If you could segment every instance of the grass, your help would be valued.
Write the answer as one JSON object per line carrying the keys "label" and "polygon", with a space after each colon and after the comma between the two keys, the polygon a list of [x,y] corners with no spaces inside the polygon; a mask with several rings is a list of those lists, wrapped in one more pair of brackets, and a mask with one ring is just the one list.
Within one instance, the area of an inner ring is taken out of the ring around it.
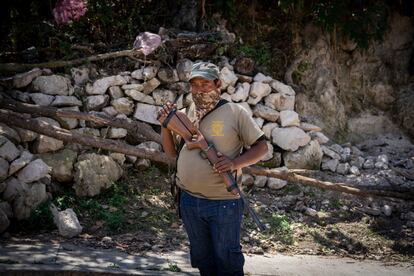
{"label": "grass", "polygon": [[273,239],[280,241],[285,244],[293,244],[293,233],[291,225],[289,219],[286,215],[281,215],[274,213],[263,217],[263,221],[269,225],[269,229],[262,233],[262,238],[266,238]]}

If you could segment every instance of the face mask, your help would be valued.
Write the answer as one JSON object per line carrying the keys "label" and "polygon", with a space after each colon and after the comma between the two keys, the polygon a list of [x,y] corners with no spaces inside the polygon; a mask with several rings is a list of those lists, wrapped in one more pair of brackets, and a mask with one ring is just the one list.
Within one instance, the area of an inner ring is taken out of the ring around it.
{"label": "face mask", "polygon": [[217,89],[212,90],[212,91],[204,93],[193,93],[192,96],[194,102],[198,110],[199,109],[210,110],[214,108],[220,98],[220,93]]}
{"label": "face mask", "polygon": [[196,107],[197,118],[200,120],[205,114],[214,108],[220,99],[220,91],[217,89],[212,90],[212,91],[204,93],[193,93],[192,96],[194,102]]}

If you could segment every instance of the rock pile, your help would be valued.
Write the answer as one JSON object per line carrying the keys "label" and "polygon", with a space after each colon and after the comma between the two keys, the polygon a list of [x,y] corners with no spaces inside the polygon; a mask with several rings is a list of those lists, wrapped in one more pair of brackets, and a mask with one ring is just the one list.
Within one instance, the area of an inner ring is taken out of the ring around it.
{"label": "rock pile", "polygon": [[[1,88],[15,100],[41,106],[50,106],[65,110],[92,112],[130,120],[138,120],[154,126],[159,125],[156,115],[161,105],[168,101],[172,102],[178,97],[177,105],[179,109],[185,110],[190,118],[194,118],[195,114],[188,79],[193,61],[184,59],[177,63],[176,68],[166,68],[153,65],[139,66],[133,71],[122,72],[117,75],[110,75],[88,68],[72,68],[71,76],[54,74],[49,70],[36,69],[17,75],[10,79],[12,89]],[[66,146],[62,141],[25,130],[0,124],[0,141],[0,191],[3,200],[0,204],[0,219],[5,221],[11,214],[19,219],[26,218],[31,210],[47,199],[45,179],[60,182],[76,182],[73,186],[78,196],[95,196],[121,177],[123,163],[130,163],[140,170],[150,166],[150,161],[118,153],[105,154],[85,153],[89,148],[75,144]],[[234,62],[223,59],[220,65],[220,78],[222,82],[222,98],[245,107],[266,135],[269,150],[262,161],[264,165],[271,167],[285,166],[290,169],[320,169],[327,170],[344,175],[349,174],[358,175],[363,169],[388,169],[388,156],[365,157],[357,147],[351,145],[343,147],[336,144],[329,145],[329,139],[321,132],[321,128],[301,120],[300,115],[294,111],[296,94],[292,87],[261,73],[251,76],[236,74],[233,69]],[[76,119],[38,117],[37,120],[68,129],[72,132],[111,139],[122,139],[138,147],[154,151],[161,151],[161,145],[154,142],[147,142],[139,144],[128,137],[128,131],[122,128],[104,127]],[[247,184],[274,189],[283,188],[288,182],[279,179],[256,176],[245,175],[242,180]]]}
{"label": "rock pile", "polygon": [[18,134],[7,129],[9,135],[5,135],[5,128],[2,128],[4,134],[0,136],[0,227],[0,233],[4,231],[9,226],[11,217],[18,220],[26,219],[30,216],[31,212],[42,203],[51,197],[47,190],[47,186],[50,181],[50,168],[42,159],[35,156],[29,151],[16,144],[12,139],[8,139],[6,136],[10,137]]}

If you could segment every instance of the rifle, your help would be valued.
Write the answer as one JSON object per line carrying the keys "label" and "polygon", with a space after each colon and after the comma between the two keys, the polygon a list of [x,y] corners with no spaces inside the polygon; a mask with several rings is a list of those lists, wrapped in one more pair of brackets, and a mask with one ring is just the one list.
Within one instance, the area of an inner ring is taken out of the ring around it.
{"label": "rifle", "polygon": [[[203,158],[208,160],[210,164],[215,164],[219,159],[215,146],[207,141],[201,133],[183,112],[178,112],[176,108],[173,108],[165,118],[158,118],[162,126],[182,137],[186,144],[189,150],[200,149],[200,153]],[[266,230],[266,228],[250,205],[248,200],[237,184],[237,182],[233,175],[229,172],[219,173],[224,179],[226,185],[227,191],[235,195],[239,194],[247,209],[249,214],[252,218],[260,231]]]}

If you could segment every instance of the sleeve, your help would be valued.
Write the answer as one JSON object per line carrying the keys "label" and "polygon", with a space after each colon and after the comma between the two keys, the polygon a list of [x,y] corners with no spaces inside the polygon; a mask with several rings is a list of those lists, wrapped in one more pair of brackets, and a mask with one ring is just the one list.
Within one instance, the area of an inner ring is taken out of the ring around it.
{"label": "sleeve", "polygon": [[253,116],[248,113],[246,109],[240,106],[239,110],[238,123],[238,130],[240,138],[242,142],[243,146],[250,146],[256,142],[264,133],[253,119],[252,117]]}

